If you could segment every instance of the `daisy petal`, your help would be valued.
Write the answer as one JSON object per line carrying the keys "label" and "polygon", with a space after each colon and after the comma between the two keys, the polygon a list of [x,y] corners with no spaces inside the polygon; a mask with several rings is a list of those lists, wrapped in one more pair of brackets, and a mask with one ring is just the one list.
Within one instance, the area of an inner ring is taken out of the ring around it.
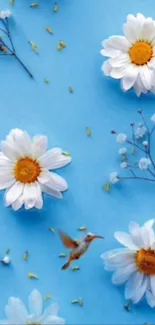
{"label": "daisy petal", "polygon": [[102,55],[106,57],[114,58],[119,57],[119,56],[121,53],[121,52],[112,48],[105,48],[101,50],[100,53]]}
{"label": "daisy petal", "polygon": [[42,312],[43,304],[42,296],[41,295],[39,291],[35,289],[36,290],[33,290],[29,297],[29,306],[30,314],[37,316],[40,316]]}
{"label": "daisy petal", "polygon": [[28,314],[26,309],[23,303],[20,299],[14,297],[10,297],[8,303],[8,304],[5,308],[5,312],[8,319],[11,323],[11,324],[24,325],[26,323],[27,317]]}
{"label": "daisy petal", "polygon": [[12,203],[12,208],[16,211],[20,209],[24,203],[23,196],[22,194],[17,200]]}
{"label": "daisy petal", "polygon": [[14,162],[20,157],[20,153],[17,149],[16,147],[15,149],[15,145],[10,142],[4,141],[2,141],[1,144],[2,151],[5,156],[9,159]]}
{"label": "daisy petal", "polygon": [[146,298],[148,305],[152,308],[154,308],[155,306],[155,296],[151,295],[153,294],[148,290],[146,292]]}
{"label": "daisy petal", "polygon": [[135,65],[130,65],[128,69],[127,69],[122,81],[122,86],[125,91],[130,90],[128,89],[132,88],[136,81],[138,74],[139,70],[138,67],[134,66]]}
{"label": "daisy petal", "polygon": [[32,148],[32,152],[34,156],[35,157],[39,157],[45,153],[47,149],[48,141],[47,137],[46,136],[38,135],[39,136],[34,136],[33,139]]}
{"label": "daisy petal", "polygon": [[23,198],[25,205],[27,209],[30,209],[34,207],[37,200],[37,183],[33,183],[29,184],[25,184],[23,194]]}
{"label": "daisy petal", "polygon": [[120,55],[119,56],[112,59],[110,59],[110,64],[114,69],[115,67],[118,68],[125,65],[126,63],[127,65],[130,61],[129,60],[129,55],[125,53],[124,53]]}
{"label": "daisy petal", "polygon": [[138,248],[138,246],[133,243],[132,237],[128,234],[124,232],[115,232],[114,236],[119,243],[120,243],[126,247],[131,249],[132,250],[137,250]]}
{"label": "daisy petal", "polygon": [[113,253],[107,257],[107,262],[115,266],[115,267],[119,267],[124,266],[129,264],[134,263],[135,259],[135,253],[134,253],[131,251],[119,251],[121,252]]}
{"label": "daisy petal", "polygon": [[153,38],[154,40],[155,34],[155,28],[153,20],[151,18],[147,18],[144,23],[143,26],[142,35],[142,39],[147,40],[149,39],[151,41]]}
{"label": "daisy petal", "polygon": [[155,297],[155,276],[150,276],[150,285],[153,296]]}
{"label": "daisy petal", "polygon": [[148,65],[144,65],[142,69],[140,71],[140,75],[142,82],[144,85],[144,86],[147,90],[151,90],[152,85],[153,71],[146,66]]}
{"label": "daisy petal", "polygon": [[7,203],[5,204],[10,205],[15,201],[21,196],[23,192],[24,186],[23,184],[19,182],[15,182],[15,183],[11,188],[10,187],[6,193],[6,198],[5,196],[6,202]]}
{"label": "daisy petal", "polygon": [[60,191],[57,191],[52,188],[51,188],[44,184],[45,185],[41,184],[40,183],[42,191],[56,198],[60,199],[64,198],[63,197]]}
{"label": "daisy petal", "polygon": [[111,73],[111,77],[113,77],[115,79],[120,79],[124,77],[127,69],[128,67],[128,65],[126,65],[116,68],[112,68]]}
{"label": "daisy petal", "polygon": [[128,281],[125,288],[125,299],[127,299],[127,300],[132,298],[132,297],[139,288],[141,285],[143,281],[144,275],[141,273],[137,271],[138,272],[134,273]]}
{"label": "daisy petal", "polygon": [[38,159],[40,163],[44,168],[51,169],[51,164],[53,164],[53,160],[55,163],[55,160],[59,158],[62,153],[62,150],[59,148],[54,148],[50,150],[49,150],[43,155]]}
{"label": "daisy petal", "polygon": [[124,267],[124,266],[117,269],[114,273],[112,277],[112,280],[113,284],[118,284],[116,285],[122,284],[127,281],[132,274],[137,270],[136,264],[135,263],[131,263],[133,264],[130,264]]}
{"label": "daisy petal", "polygon": [[[55,189],[55,190],[62,191],[66,191],[68,189],[68,185],[64,178],[63,178],[59,175],[55,173],[51,173],[53,172],[49,173],[51,174],[51,181],[48,183],[46,185]],[[50,185],[51,183],[51,187]]]}
{"label": "daisy petal", "polygon": [[139,224],[138,224],[135,222],[130,222],[129,227],[129,231],[132,237],[133,236],[137,234],[137,230],[138,232],[140,228]]}
{"label": "daisy petal", "polygon": [[16,181],[15,178],[14,178],[10,176],[9,178],[3,178],[2,180],[0,176],[0,190],[6,189],[13,185]]}
{"label": "daisy petal", "polygon": [[132,298],[134,304],[138,303],[143,297],[146,291],[148,283],[148,279],[147,276],[145,276],[141,285],[135,293],[133,297]]}
{"label": "daisy petal", "polygon": [[37,194],[37,199],[35,205],[36,208],[38,209],[42,209],[43,205],[43,200],[41,190],[41,185],[40,187],[39,183],[37,183],[37,188],[36,186]]}
{"label": "daisy petal", "polygon": [[108,47],[124,52],[128,52],[128,51],[130,44],[125,37],[121,36],[112,36],[107,40],[106,41],[106,47]]}
{"label": "daisy petal", "polygon": [[101,68],[101,69],[104,73],[106,76],[110,76],[111,74],[112,67],[111,66],[109,62],[109,60],[106,60],[103,64]]}

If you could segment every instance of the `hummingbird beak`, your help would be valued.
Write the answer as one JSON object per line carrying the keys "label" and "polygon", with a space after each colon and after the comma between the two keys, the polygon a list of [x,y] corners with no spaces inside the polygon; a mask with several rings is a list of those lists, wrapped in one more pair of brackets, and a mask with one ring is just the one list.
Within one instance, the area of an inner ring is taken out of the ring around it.
{"label": "hummingbird beak", "polygon": [[103,236],[95,235],[94,234],[93,239],[104,239],[104,237]]}

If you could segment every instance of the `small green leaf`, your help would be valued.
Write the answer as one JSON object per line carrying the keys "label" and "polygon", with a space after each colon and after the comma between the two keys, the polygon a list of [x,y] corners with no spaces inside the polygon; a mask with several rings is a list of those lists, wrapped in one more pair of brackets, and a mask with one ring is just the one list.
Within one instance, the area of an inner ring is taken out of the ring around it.
{"label": "small green leaf", "polygon": [[91,137],[92,133],[90,128],[88,127],[86,127],[86,135],[89,137]]}
{"label": "small green leaf", "polygon": [[124,309],[128,312],[132,311],[131,310],[131,302],[129,301],[125,306],[124,304]]}
{"label": "small green leaf", "polygon": [[32,3],[30,6],[31,8],[35,8],[39,6],[39,3],[35,2],[36,3]]}
{"label": "small green leaf", "polygon": [[24,261],[28,261],[29,255],[28,251],[26,251],[24,255]]}
{"label": "small green leaf", "polygon": [[111,185],[108,183],[107,182],[104,186],[104,190],[109,193],[111,188]]}
{"label": "small green leaf", "polygon": [[53,9],[56,14],[59,10],[58,5],[56,2],[54,5],[54,9]]}
{"label": "small green leaf", "polygon": [[7,256],[10,252],[10,248],[8,248],[5,253]]}
{"label": "small green leaf", "polygon": [[28,272],[28,278],[33,279],[38,279],[38,276],[35,274],[30,272],[29,274]]}
{"label": "small green leaf", "polygon": [[15,4],[15,0],[10,0],[10,5],[14,6]]}
{"label": "small green leaf", "polygon": [[53,35],[54,33],[51,28],[47,26],[46,29],[46,30],[49,34]]}

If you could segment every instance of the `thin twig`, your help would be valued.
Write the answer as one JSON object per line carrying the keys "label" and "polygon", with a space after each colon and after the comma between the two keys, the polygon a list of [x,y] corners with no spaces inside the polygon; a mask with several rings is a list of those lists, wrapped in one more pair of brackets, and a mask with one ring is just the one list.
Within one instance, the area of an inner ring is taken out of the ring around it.
{"label": "thin twig", "polygon": [[148,181],[155,182],[155,179],[151,179],[144,177],[146,178],[140,177],[136,177],[138,176],[134,177],[119,177],[120,180],[143,180]]}

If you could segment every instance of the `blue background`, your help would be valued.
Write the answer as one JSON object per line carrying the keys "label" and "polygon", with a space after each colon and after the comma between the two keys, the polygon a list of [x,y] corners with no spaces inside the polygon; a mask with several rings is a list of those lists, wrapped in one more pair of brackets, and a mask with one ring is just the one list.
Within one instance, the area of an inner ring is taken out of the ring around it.
{"label": "blue background", "polygon": [[[142,108],[148,120],[155,111],[155,99],[152,95],[142,96],[139,100],[133,92],[123,94],[120,89],[119,81],[111,80],[103,76],[101,69],[103,58],[100,54],[102,40],[114,34],[122,34],[122,25],[125,21],[127,14],[141,12],[146,16],[151,16],[155,9],[154,0],[58,0],[59,11],[56,15],[53,11],[54,0],[40,0],[40,8],[30,9],[31,0],[16,0],[11,21],[11,32],[17,52],[35,76],[35,81],[31,80],[16,60],[10,57],[0,57],[0,105],[1,109],[0,130],[0,138],[4,139],[11,128],[18,127],[25,129],[32,135],[40,133],[49,136],[49,148],[54,145],[59,146],[71,153],[73,160],[71,165],[58,172],[69,182],[69,190],[64,196],[64,200],[51,199],[46,197],[43,211],[24,211],[14,212],[4,206],[4,192],[0,193],[0,252],[2,257],[9,246],[11,250],[12,265],[8,267],[0,266],[0,319],[4,317],[4,308],[10,295],[18,295],[26,304],[30,291],[36,287],[44,296],[49,292],[60,305],[60,315],[66,319],[68,324],[142,324],[146,322],[154,322],[154,311],[147,307],[145,302],[133,307],[132,312],[128,313],[124,309],[124,297],[123,288],[113,286],[111,282],[111,274],[104,271],[100,254],[105,251],[118,246],[113,237],[114,230],[126,231],[131,220],[135,220],[141,224],[148,219],[155,217],[155,185],[147,183],[129,182],[113,188],[110,194],[106,193],[102,188],[110,171],[117,170],[119,165],[115,140],[110,134],[110,130],[126,131],[130,121],[138,120],[137,109]],[[73,272],[69,270],[62,272],[61,267],[65,260],[57,257],[65,250],[59,238],[48,231],[48,227],[60,228],[74,237],[78,237],[77,228],[85,224],[90,231],[105,236],[105,240],[94,242],[85,257],[76,263],[81,267],[80,272]],[[33,53],[27,40],[33,40],[38,45],[39,55]],[[71,304],[72,300],[82,296],[84,303],[84,308]],[[57,45],[60,40],[67,42],[67,48],[61,52],[57,52]],[[36,282],[27,278],[28,271],[35,273],[40,277]],[[1,9],[9,7],[9,0],[0,0]],[[28,250],[30,255],[28,263],[23,261],[24,250]],[[92,131],[92,137],[88,138],[85,133],[87,125]],[[54,32],[53,37],[45,31],[46,26],[50,26]],[[68,85],[75,89],[73,94],[68,93]],[[44,78],[51,80],[51,85],[44,84]]]}

